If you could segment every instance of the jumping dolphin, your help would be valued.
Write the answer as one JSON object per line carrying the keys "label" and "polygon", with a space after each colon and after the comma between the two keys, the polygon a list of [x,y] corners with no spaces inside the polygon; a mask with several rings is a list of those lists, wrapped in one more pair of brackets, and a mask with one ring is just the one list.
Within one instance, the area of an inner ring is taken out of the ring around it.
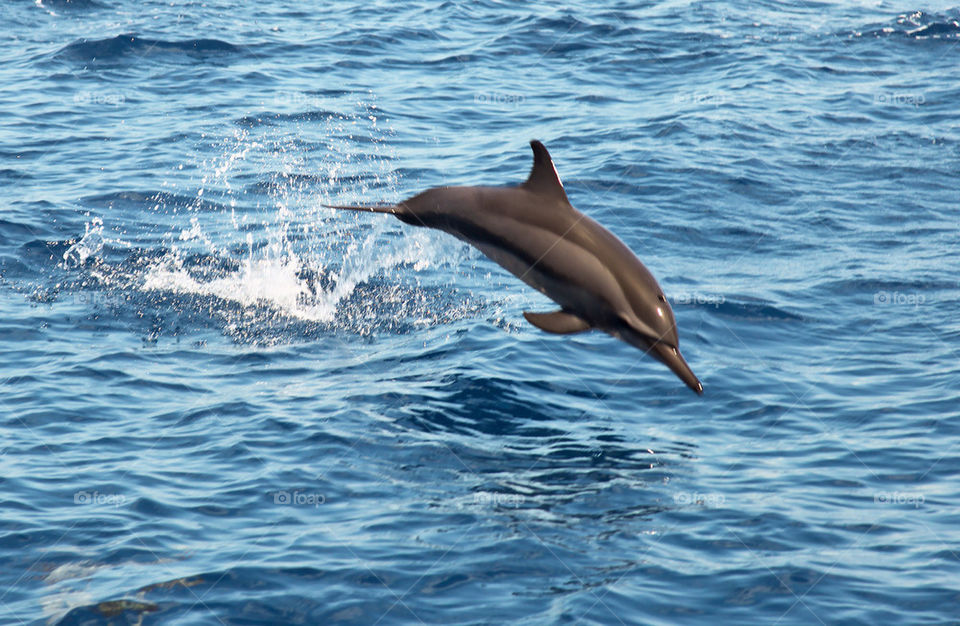
{"label": "jumping dolphin", "polygon": [[526,319],[535,326],[550,333],[567,334],[599,329],[653,356],[666,365],[696,393],[703,394],[703,387],[678,350],[678,336],[673,312],[655,278],[641,262],[615,235],[571,205],[546,147],[540,141],[530,141],[535,161],[525,183],[511,187],[442,187],[430,189],[395,205],[327,206],[331,208],[392,214],[407,224],[440,229],[476,247],[488,257],[561,306],[559,311],[544,313],[523,312]]}

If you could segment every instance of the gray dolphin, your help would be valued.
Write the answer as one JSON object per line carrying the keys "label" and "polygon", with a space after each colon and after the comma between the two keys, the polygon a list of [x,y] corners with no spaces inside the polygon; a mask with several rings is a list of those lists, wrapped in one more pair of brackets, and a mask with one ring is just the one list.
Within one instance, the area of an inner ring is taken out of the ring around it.
{"label": "gray dolphin", "polygon": [[599,329],[653,356],[666,365],[696,393],[703,394],[703,387],[678,350],[678,336],[673,312],[655,278],[626,245],[601,225],[571,206],[546,147],[540,141],[530,141],[535,160],[527,181],[516,187],[442,187],[430,189],[395,205],[327,206],[331,208],[392,214],[407,224],[440,229],[472,245],[501,266],[560,305],[559,311],[544,313],[524,312],[526,320],[549,333],[567,334]]}

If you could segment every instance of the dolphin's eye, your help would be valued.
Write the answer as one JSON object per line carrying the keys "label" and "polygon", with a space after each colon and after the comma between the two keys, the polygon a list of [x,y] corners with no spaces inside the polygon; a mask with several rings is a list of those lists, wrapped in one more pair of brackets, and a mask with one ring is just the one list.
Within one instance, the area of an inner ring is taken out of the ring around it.
{"label": "dolphin's eye", "polygon": [[663,294],[661,293],[662,294],[658,294],[657,299],[662,302],[666,302],[666,300]]}

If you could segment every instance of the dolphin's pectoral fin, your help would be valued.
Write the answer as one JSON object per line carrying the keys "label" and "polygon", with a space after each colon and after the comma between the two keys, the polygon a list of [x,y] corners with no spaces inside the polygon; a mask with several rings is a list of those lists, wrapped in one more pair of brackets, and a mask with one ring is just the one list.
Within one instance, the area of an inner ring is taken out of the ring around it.
{"label": "dolphin's pectoral fin", "polygon": [[524,312],[524,316],[530,323],[544,331],[557,334],[569,334],[583,332],[591,329],[591,325],[587,321],[576,315],[561,310],[549,313],[542,313]]}

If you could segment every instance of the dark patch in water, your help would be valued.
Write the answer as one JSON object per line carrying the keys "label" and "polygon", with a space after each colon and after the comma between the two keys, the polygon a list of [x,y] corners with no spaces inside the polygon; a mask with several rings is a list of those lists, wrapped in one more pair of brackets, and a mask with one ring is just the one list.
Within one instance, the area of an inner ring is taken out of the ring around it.
{"label": "dark patch in water", "polygon": [[221,40],[213,39],[192,39],[177,41],[144,38],[133,34],[122,34],[111,38],[101,39],[82,39],[66,46],[56,53],[55,58],[59,58],[92,63],[116,61],[131,56],[141,57],[158,54],[186,54],[196,57],[233,54],[240,52],[242,48]]}
{"label": "dark patch in water", "polygon": [[894,24],[882,25],[874,25],[861,31],[855,31],[852,35],[856,38],[872,38],[899,37],[917,39],[956,39],[960,34],[960,21],[954,16],[932,14],[921,11],[898,16]]}
{"label": "dark patch in water", "polygon": [[321,110],[313,110],[309,111],[294,113],[288,113],[266,112],[251,116],[245,116],[234,120],[235,125],[245,128],[254,128],[264,126],[272,126],[287,122],[303,122],[326,121],[333,119],[343,119],[342,114],[333,111]]}
{"label": "dark patch in water", "polygon": [[188,208],[194,210],[229,210],[228,206],[193,196],[188,196],[160,191],[121,191],[110,193],[84,197],[80,200],[86,205],[111,209],[138,208],[151,208],[157,206],[167,208]]}

